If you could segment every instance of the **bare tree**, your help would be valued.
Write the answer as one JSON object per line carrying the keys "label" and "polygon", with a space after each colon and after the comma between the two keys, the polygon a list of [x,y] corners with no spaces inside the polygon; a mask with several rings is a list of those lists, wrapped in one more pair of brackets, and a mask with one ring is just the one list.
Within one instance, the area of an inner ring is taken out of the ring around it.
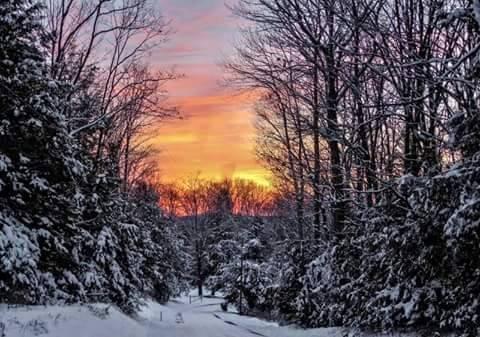
{"label": "bare tree", "polygon": [[[138,178],[131,178],[133,156],[137,162],[151,152],[145,145],[145,137],[141,138],[151,124],[176,115],[176,110],[165,104],[166,93],[163,88],[164,83],[177,77],[172,70],[151,72],[147,64],[149,54],[165,42],[169,35],[168,23],[164,20],[153,2],[149,0],[122,0],[118,1],[98,0],[45,0],[47,11],[45,22],[50,34],[50,41],[51,72],[53,77],[67,81],[72,85],[68,96],[74,101],[80,88],[93,98],[89,109],[82,107],[66,111],[71,136],[82,137],[85,133],[90,139],[94,138],[95,166],[97,170],[105,155],[117,158],[119,163],[118,174],[122,179],[124,192],[128,192],[130,182]],[[109,151],[117,151],[117,154],[108,154]]]}
{"label": "bare tree", "polygon": [[[325,218],[322,214],[326,185],[330,187],[333,224],[333,232],[340,235],[345,219],[347,192],[347,183],[342,160],[344,156],[345,137],[340,112],[340,101],[345,99],[350,83],[350,76],[342,72],[341,64],[352,58],[344,51],[353,39],[353,27],[358,27],[365,22],[373,7],[369,5],[359,6],[356,21],[346,21],[342,14],[350,10],[348,2],[324,1],[307,1],[267,0],[249,1],[241,1],[234,9],[235,13],[255,23],[257,27],[247,31],[244,45],[238,49],[238,59],[229,64],[228,68],[246,84],[269,90],[277,103],[283,101],[277,96],[283,96],[279,87],[287,87],[287,97],[294,98],[309,114],[307,131],[311,137],[309,144],[312,148],[310,177],[313,194],[313,212],[316,238],[320,238],[320,234],[325,232]],[[325,165],[321,165],[323,151],[328,151],[328,180],[321,179]],[[357,70],[357,77],[366,70],[366,65]],[[286,140],[287,148],[290,141]]]}

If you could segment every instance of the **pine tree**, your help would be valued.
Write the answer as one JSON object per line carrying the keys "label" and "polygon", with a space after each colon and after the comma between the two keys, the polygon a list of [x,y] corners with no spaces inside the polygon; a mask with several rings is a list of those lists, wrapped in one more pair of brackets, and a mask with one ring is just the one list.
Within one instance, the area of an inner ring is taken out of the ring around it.
{"label": "pine tree", "polygon": [[63,85],[49,79],[41,43],[44,33],[39,22],[40,9],[37,3],[26,0],[9,0],[0,3],[0,156],[1,160],[0,181],[0,217],[2,222],[0,251],[2,276],[0,284],[1,297],[16,302],[40,302],[49,298],[60,297],[68,299],[79,298],[83,290],[78,278],[78,262],[71,253],[72,247],[70,238],[76,236],[78,216],[76,181],[83,180],[83,166],[77,157],[74,142],[68,135],[62,109],[65,103],[62,99]]}

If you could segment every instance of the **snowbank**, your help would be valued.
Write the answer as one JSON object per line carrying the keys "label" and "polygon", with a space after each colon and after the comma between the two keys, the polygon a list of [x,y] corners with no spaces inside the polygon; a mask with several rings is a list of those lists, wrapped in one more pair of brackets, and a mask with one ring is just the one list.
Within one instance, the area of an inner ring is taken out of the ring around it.
{"label": "snowbank", "polygon": [[8,308],[4,305],[0,307],[0,321],[5,325],[5,337],[27,337],[31,336],[54,337],[140,337],[146,335],[145,327],[140,323],[122,313],[115,308],[100,304],[85,306],[76,305],[68,306],[33,306],[13,308]]}

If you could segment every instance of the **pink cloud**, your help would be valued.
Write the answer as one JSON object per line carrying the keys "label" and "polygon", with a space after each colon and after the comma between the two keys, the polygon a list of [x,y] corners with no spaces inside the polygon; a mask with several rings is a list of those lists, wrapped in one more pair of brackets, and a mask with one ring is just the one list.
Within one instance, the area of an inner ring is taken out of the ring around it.
{"label": "pink cloud", "polygon": [[219,85],[224,75],[223,70],[217,65],[222,59],[222,54],[227,55],[232,52],[232,40],[237,33],[238,19],[233,19],[223,0],[161,0],[159,5],[164,11],[166,18],[172,20],[172,27],[175,32],[165,46],[152,55],[152,65],[161,69],[177,65],[178,72],[185,74],[185,78],[171,82],[166,86],[171,96],[170,103],[178,105],[186,119],[168,122],[154,130],[157,136],[151,141],[162,151],[158,160],[166,180],[177,180],[200,171],[207,177],[213,178],[247,176],[266,177],[267,173],[256,160],[254,153],[254,145],[255,132],[251,120],[253,119],[252,104],[254,97],[246,95],[234,95],[227,89]]}

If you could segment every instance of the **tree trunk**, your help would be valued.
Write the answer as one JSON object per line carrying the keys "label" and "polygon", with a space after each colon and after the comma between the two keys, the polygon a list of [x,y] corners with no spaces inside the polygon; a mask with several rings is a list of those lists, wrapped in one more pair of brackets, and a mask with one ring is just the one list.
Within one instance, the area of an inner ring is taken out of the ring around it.
{"label": "tree trunk", "polygon": [[199,244],[197,239],[196,243],[196,247],[197,267],[197,282],[198,292],[198,296],[203,296],[203,286],[202,271],[202,267],[201,254]]}
{"label": "tree trunk", "polygon": [[312,126],[313,130],[314,156],[313,188],[314,195],[313,206],[314,220],[313,218],[314,232],[314,239],[317,240],[320,238],[321,228],[321,202],[320,179],[320,115],[319,92],[319,71],[317,61],[318,63],[318,48],[316,48],[315,53],[313,69],[313,124]]}
{"label": "tree trunk", "polygon": [[[337,107],[337,100],[338,96],[337,87],[337,74],[335,60],[335,46],[332,40],[328,46],[325,55],[327,73],[326,84],[326,92],[328,139],[328,144],[330,152],[331,180],[334,191],[333,214],[333,231],[335,236],[340,236],[343,230],[345,216],[344,181],[339,143],[340,131],[338,126]],[[334,38],[334,13],[333,9],[329,12],[328,21],[331,38]]]}

